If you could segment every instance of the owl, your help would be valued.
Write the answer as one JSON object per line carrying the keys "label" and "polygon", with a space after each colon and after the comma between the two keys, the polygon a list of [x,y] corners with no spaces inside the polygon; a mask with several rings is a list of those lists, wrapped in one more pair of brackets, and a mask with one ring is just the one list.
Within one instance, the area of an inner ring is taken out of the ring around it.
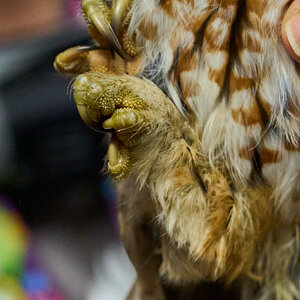
{"label": "owl", "polygon": [[[136,270],[137,280],[128,295],[127,300],[147,300],[178,299],[189,299],[192,290],[208,283],[218,286],[236,287],[239,300],[287,300],[300,299],[300,183],[300,89],[299,68],[287,54],[280,39],[280,24],[290,0],[82,0],[82,13],[88,25],[89,34],[95,42],[93,46],[79,46],[68,49],[57,56],[54,63],[56,69],[60,72],[77,76],[72,86],[74,97],[80,116],[87,125],[96,131],[106,131],[110,137],[107,168],[116,181],[118,193],[118,212],[121,237],[129,257]],[[169,297],[168,290],[175,288],[179,292]],[[198,299],[206,299],[210,296],[199,293]]]}

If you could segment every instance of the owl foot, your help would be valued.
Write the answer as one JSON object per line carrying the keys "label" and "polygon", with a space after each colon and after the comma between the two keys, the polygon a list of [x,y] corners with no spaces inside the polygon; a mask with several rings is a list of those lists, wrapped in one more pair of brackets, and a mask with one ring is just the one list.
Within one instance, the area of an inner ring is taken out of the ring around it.
{"label": "owl foot", "polygon": [[134,0],[114,0],[110,8],[103,0],[82,0],[82,11],[88,25],[89,33],[94,40],[98,43],[98,46],[79,46],[68,49],[58,55],[55,60],[54,66],[57,71],[68,74],[79,74],[90,71],[95,72],[119,74],[125,73],[134,75],[140,72],[142,68],[140,55],[140,49],[135,45],[134,36],[129,36],[127,32],[131,17],[130,9]]}
{"label": "owl foot", "polygon": [[96,74],[84,74],[79,76],[74,83],[73,87],[74,91],[74,98],[80,115],[83,120],[88,126],[97,131],[113,131],[113,136],[109,148],[109,161],[108,168],[112,175],[117,179],[125,177],[127,175],[131,165],[130,148],[135,145],[140,134],[140,130],[147,125],[147,119],[144,112],[147,108],[147,104],[139,97],[134,87],[132,82],[128,84],[130,77],[125,75],[121,76],[94,73]]}

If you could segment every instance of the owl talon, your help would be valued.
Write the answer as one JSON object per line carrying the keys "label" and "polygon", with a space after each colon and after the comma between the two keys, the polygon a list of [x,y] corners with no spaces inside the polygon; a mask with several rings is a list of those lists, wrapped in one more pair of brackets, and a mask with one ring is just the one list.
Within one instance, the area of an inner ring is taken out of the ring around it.
{"label": "owl talon", "polygon": [[85,61],[89,51],[102,49],[101,47],[97,46],[78,46],[67,49],[56,56],[54,63],[54,67],[58,72],[75,74],[79,72],[79,70],[84,72],[85,71],[83,66],[85,65],[84,61],[84,59]]}
{"label": "owl talon", "polygon": [[87,22],[95,26],[98,31],[109,43],[113,50],[117,52],[120,57],[124,58],[125,56],[121,46],[115,33],[112,28],[110,24],[111,15],[111,11],[103,1],[99,0],[82,0],[82,8],[83,14]]}
{"label": "owl talon", "polygon": [[104,19],[100,12],[95,12],[90,15],[91,20],[100,33],[107,39],[109,43],[112,48],[120,57],[125,58],[122,48],[120,44],[116,35],[111,26],[105,18]]}
{"label": "owl talon", "polygon": [[130,157],[128,149],[119,143],[118,139],[113,135],[110,142],[108,152],[108,156],[109,160],[108,165],[108,169],[111,175],[116,179],[121,179],[127,176],[128,173],[130,168]]}

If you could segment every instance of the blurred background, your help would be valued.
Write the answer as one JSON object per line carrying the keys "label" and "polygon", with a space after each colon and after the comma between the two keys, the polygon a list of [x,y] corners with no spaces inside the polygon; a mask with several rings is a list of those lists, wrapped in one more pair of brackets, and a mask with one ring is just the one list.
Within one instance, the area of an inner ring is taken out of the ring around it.
{"label": "blurred background", "polygon": [[21,299],[42,300],[84,300],[114,300],[123,299],[134,279],[134,272],[119,242],[116,217],[116,198],[113,185],[101,172],[107,147],[105,137],[87,128],[81,120],[71,97],[67,90],[71,79],[57,74],[53,68],[54,57],[62,50],[75,45],[86,45],[92,43],[87,33],[85,23],[80,14],[80,0],[0,0],[0,205],[0,299],[7,300]]}

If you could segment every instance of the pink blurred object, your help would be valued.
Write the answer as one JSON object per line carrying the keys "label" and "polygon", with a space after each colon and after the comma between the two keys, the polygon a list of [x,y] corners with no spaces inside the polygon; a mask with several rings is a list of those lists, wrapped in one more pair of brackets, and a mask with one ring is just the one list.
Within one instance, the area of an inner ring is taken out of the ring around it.
{"label": "pink blurred object", "polygon": [[69,0],[68,3],[68,10],[70,14],[76,16],[80,15],[81,11],[81,0]]}
{"label": "pink blurred object", "polygon": [[54,292],[48,292],[46,293],[38,293],[34,295],[29,297],[28,299],[31,300],[66,300],[64,299],[60,296]]}
{"label": "pink blurred object", "polygon": [[75,20],[81,22],[79,23],[84,23],[84,19],[81,13],[81,0],[68,0],[67,5],[67,12],[70,18]]}

